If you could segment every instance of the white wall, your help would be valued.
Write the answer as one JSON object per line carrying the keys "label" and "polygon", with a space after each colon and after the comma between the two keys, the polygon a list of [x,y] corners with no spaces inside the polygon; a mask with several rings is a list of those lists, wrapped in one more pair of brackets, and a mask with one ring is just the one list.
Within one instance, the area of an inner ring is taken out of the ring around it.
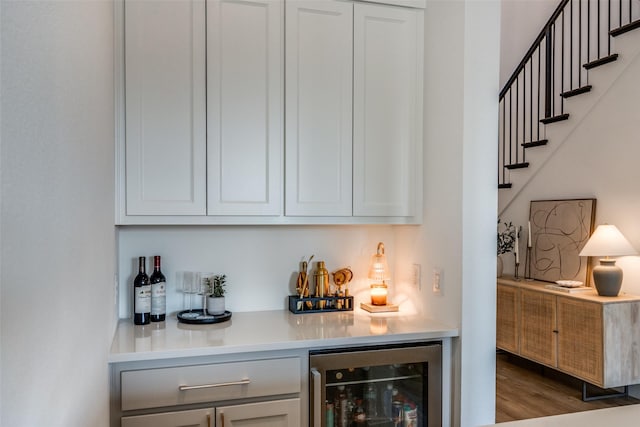
{"label": "white wall", "polygon": [[2,234],[1,253],[0,328],[2,385],[2,406],[0,424],[7,427],[58,426],[108,426],[108,389],[107,356],[115,322],[113,279],[115,268],[113,129],[113,4],[108,1],[2,1],[1,27],[2,53],[1,189],[2,205],[0,230]]}
{"label": "white wall", "polygon": [[[452,397],[452,425],[473,426],[493,423],[495,418],[495,260],[495,221],[497,201],[497,185],[495,170],[497,166],[497,106],[499,61],[500,1],[427,1],[425,32],[425,118],[424,224],[416,230],[407,227],[396,229],[398,256],[402,258],[412,257],[423,266],[422,291],[425,312],[431,317],[458,325],[462,335],[454,350],[455,379]],[[440,271],[442,294],[431,292],[434,270]],[[445,44],[441,34],[447,35]]]}
{"label": "white wall", "polygon": [[559,4],[561,0],[501,0],[502,4],[500,53],[501,57],[500,72],[500,89],[504,85],[535,40],[545,24]]}
{"label": "white wall", "polygon": [[[183,307],[183,295],[176,290],[176,271],[210,272],[227,275],[227,306],[232,312],[285,309],[287,295],[295,294],[295,282],[300,262],[314,255],[313,266],[310,271],[316,267],[316,261],[323,260],[330,272],[349,265],[354,273],[354,279],[349,288],[357,303],[366,300],[369,283],[366,277],[371,256],[375,253],[378,241],[384,242],[389,264],[392,271],[396,269],[396,249],[392,226],[150,226],[138,227],[124,226],[119,228],[120,316],[124,318],[132,315],[131,299],[133,279],[137,272],[137,256],[162,255],[162,269],[168,281],[167,310],[171,313]],[[403,298],[406,309],[413,305],[410,300]]]}
{"label": "white wall", "polygon": [[[0,100],[0,245],[3,240],[2,237],[2,217],[3,213],[2,192],[2,170],[2,136],[3,132],[1,130],[3,104]],[[0,414],[4,413],[3,412],[3,408],[2,389],[1,384],[3,384],[2,369],[3,364],[2,361],[3,352],[2,339],[2,330],[0,326]],[[0,324],[1,326],[2,316],[2,272],[1,251],[0,247]],[[0,97],[2,93],[2,84],[1,86],[2,79],[3,59],[2,50],[2,38],[0,32]],[[0,26],[2,22],[2,4],[0,1]],[[0,415],[0,426],[2,425],[2,420]]]}

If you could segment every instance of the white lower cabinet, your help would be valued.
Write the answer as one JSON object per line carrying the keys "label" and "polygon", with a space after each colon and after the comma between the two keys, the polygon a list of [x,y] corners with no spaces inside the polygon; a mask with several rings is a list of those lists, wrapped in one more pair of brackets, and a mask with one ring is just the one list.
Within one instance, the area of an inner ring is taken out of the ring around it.
{"label": "white lower cabinet", "polygon": [[296,355],[280,355],[276,357],[268,356],[236,361],[233,356],[212,364],[209,357],[181,361],[177,364],[151,363],[153,362],[122,364],[112,367],[113,388],[112,413],[111,427],[216,427],[243,426],[296,427],[302,424],[302,398],[306,396],[302,386],[305,382],[302,375],[303,363],[301,357]]}
{"label": "white lower cabinet", "polygon": [[225,427],[236,427],[249,425],[253,427],[298,427],[300,424],[300,398],[254,403],[243,404],[216,408],[216,426]]}
{"label": "white lower cabinet", "polygon": [[208,408],[206,409],[201,409],[182,411],[166,412],[155,414],[142,415],[136,416],[122,417],[121,422],[121,427],[213,427],[214,408]]}
{"label": "white lower cabinet", "polygon": [[300,423],[300,398],[242,404],[212,408],[167,412],[137,416],[121,417],[121,427],[211,427],[215,426],[226,427],[234,427],[250,425],[254,427],[298,427]]}

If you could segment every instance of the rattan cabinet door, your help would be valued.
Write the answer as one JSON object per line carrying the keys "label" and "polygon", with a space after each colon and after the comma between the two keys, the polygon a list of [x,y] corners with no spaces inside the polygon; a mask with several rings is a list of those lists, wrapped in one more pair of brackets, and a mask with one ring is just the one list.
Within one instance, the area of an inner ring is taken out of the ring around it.
{"label": "rattan cabinet door", "polygon": [[497,303],[496,346],[501,349],[516,354],[519,352],[519,340],[518,340],[520,324],[519,317],[520,290],[516,287],[497,284]]}
{"label": "rattan cabinet door", "polygon": [[579,300],[571,298],[557,297],[558,343],[558,368],[565,372],[597,385],[603,384],[603,327],[602,304]]}
{"label": "rattan cabinet door", "polygon": [[555,367],[557,362],[556,328],[556,296],[546,293],[522,289],[520,301],[521,316],[520,355],[543,364],[550,366]]}

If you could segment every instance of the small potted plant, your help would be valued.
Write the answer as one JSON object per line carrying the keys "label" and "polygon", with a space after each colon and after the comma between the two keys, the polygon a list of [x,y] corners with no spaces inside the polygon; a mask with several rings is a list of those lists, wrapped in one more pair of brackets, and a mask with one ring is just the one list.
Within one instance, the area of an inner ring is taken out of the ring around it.
{"label": "small potted plant", "polygon": [[514,251],[515,239],[515,234],[516,232],[515,227],[512,222],[504,223],[504,231],[499,231],[500,225],[500,219],[498,219],[497,247],[497,277],[501,277],[503,272],[503,262],[500,255]]}
{"label": "small potted plant", "polygon": [[208,279],[208,283],[210,294],[208,298],[207,310],[210,315],[221,315],[225,313],[225,298],[224,296],[226,292],[225,285],[226,287],[226,274],[216,275]]}

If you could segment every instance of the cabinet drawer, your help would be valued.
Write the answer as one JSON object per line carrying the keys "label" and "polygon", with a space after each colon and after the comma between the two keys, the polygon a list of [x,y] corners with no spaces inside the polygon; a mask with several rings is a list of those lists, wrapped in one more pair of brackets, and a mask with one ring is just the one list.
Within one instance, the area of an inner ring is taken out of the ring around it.
{"label": "cabinet drawer", "polygon": [[138,409],[227,400],[272,395],[299,393],[301,386],[301,362],[299,357],[205,365],[126,371],[121,372],[121,405],[123,411]]}

